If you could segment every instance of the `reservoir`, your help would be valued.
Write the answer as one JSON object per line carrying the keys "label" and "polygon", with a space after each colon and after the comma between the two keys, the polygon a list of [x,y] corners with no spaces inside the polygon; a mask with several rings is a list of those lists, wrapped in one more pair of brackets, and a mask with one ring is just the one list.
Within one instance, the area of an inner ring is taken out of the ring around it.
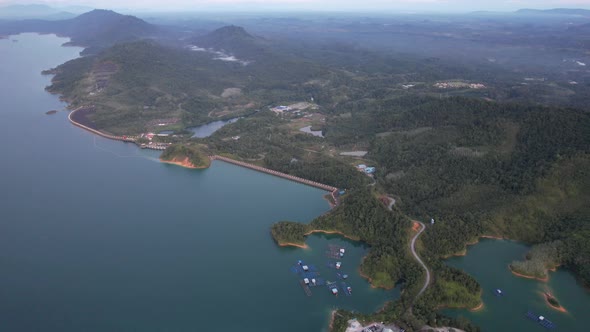
{"label": "reservoir", "polygon": [[[367,312],[378,310],[388,300],[398,297],[398,292],[373,289],[358,273],[358,267],[367,249],[364,245],[333,236],[313,235],[308,240],[309,249],[279,248],[270,237],[270,225],[279,220],[310,221],[330,209],[323,191],[218,161],[207,170],[190,170],[157,162],[158,153],[138,149],[135,145],[105,140],[68,123],[65,104],[43,90],[52,78],[39,73],[78,56],[80,48],[59,46],[68,40],[50,35],[21,34],[18,43],[0,39],[0,130],[5,138],[0,174],[0,330],[7,331],[193,331],[218,330],[251,331],[327,331],[330,310],[337,307]],[[350,275],[348,281],[354,295],[333,297],[326,287],[314,289],[308,298],[290,268],[300,259],[316,265],[326,279],[335,279],[334,272],[327,267],[325,253],[329,243],[347,248],[341,270]],[[52,116],[44,113],[53,109],[60,111]]]}
{"label": "reservoir", "polygon": [[[507,267],[512,261],[522,259],[530,248],[520,243],[504,240],[482,239],[479,243],[468,247],[466,256],[450,258],[447,263],[452,266],[464,270],[477,279],[483,290],[484,309],[476,312],[471,312],[467,310],[445,310],[444,313],[453,316],[461,315],[471,320],[485,331],[503,331],[507,332],[530,331],[548,331],[537,323],[528,319],[524,315],[529,309],[537,314],[542,315],[556,324],[554,331],[582,332],[587,331],[590,324],[590,292],[580,286],[571,273],[563,269],[559,269],[555,272],[550,272],[548,283],[514,276]],[[558,312],[547,305],[542,295],[546,291],[550,291],[567,311],[567,313]],[[505,295],[500,297],[495,296],[493,292],[497,288],[501,289]]]}
{"label": "reservoir", "polygon": [[241,118],[233,118],[228,120],[223,120],[211,122],[197,127],[188,128],[188,130],[194,133],[192,137],[203,138],[208,137],[216,131],[220,129],[225,125],[237,122]]}

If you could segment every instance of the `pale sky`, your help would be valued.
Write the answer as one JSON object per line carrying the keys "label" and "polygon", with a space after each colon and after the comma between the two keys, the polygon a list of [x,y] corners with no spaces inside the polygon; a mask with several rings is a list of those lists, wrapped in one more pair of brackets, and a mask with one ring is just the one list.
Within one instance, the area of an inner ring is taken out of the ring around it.
{"label": "pale sky", "polygon": [[463,12],[481,10],[489,10],[510,11],[522,8],[536,8],[540,9],[557,8],[581,8],[590,9],[590,0],[28,0],[0,0],[0,5],[15,4],[44,3],[50,5],[83,5],[97,8],[169,11],[174,10],[187,10],[214,9],[232,10],[257,9],[275,9],[331,11],[447,11]]}

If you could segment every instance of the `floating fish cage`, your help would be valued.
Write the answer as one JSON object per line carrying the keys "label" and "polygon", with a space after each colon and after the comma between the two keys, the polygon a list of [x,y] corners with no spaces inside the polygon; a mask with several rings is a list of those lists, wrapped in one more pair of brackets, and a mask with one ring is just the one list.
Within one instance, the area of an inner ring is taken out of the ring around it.
{"label": "floating fish cage", "polygon": [[312,278],[310,283],[309,286],[311,287],[322,286],[326,285],[326,281],[324,279],[320,278]]}
{"label": "floating fish cage", "polygon": [[326,255],[328,258],[337,259],[338,259],[344,256],[345,252],[345,248],[343,248],[340,246],[333,245],[329,245],[328,248],[327,252],[326,250]]}
{"label": "floating fish cage", "polygon": [[310,287],[302,280],[299,281],[299,282],[302,287],[304,291],[307,296],[311,296],[312,294]]}
{"label": "floating fish cage", "polygon": [[318,272],[303,272],[299,273],[299,275],[304,278],[315,278],[320,276],[320,273]]}
{"label": "floating fish cage", "polygon": [[328,261],[327,266],[334,269],[340,269],[342,265],[342,263],[340,262],[329,262]]}
{"label": "floating fish cage", "polygon": [[327,282],[326,284],[328,288],[331,292],[332,294],[337,296],[338,294],[338,287],[335,282]]}
{"label": "floating fish cage", "polygon": [[345,295],[350,296],[352,295],[352,291],[351,287],[346,284],[345,282],[341,282],[341,286],[342,290],[343,291]]}
{"label": "floating fish cage", "polygon": [[544,316],[540,316],[536,314],[531,311],[526,312],[526,317],[538,323],[542,326],[548,329],[552,329],[556,327],[554,323],[546,319]]}
{"label": "floating fish cage", "polygon": [[297,274],[305,273],[316,272],[318,271],[316,267],[314,265],[310,265],[306,264],[301,261],[300,261],[295,265],[290,268],[290,270],[294,273],[299,273]]}

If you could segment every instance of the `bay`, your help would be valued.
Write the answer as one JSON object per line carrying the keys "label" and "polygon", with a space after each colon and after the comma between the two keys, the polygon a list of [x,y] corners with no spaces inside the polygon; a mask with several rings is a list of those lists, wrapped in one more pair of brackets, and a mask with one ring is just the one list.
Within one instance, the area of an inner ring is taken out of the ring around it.
{"label": "bay", "polygon": [[[463,316],[471,320],[485,331],[547,331],[544,327],[525,317],[526,312],[530,310],[538,315],[542,315],[557,325],[555,331],[581,332],[587,331],[590,324],[590,292],[582,287],[570,272],[564,269],[559,269],[555,272],[550,272],[548,282],[518,277],[512,274],[508,266],[512,261],[523,259],[530,247],[518,242],[505,240],[481,239],[480,243],[468,247],[466,256],[454,257],[447,260],[448,265],[464,270],[477,279],[483,290],[482,298],[484,303],[483,309],[475,312],[446,309],[444,313],[453,316]],[[550,291],[567,311],[563,313],[549,307],[543,296],[544,291]],[[501,289],[505,296],[498,297],[494,294],[495,289]]]}

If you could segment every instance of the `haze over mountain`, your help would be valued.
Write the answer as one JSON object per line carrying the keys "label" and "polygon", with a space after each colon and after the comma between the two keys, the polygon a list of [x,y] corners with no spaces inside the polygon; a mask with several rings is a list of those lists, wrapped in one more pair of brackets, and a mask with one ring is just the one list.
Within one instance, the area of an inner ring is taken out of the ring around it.
{"label": "haze over mountain", "polygon": [[247,32],[244,28],[232,25],[230,26],[224,26],[205,35],[198,36],[191,39],[191,43],[203,48],[210,48],[219,51],[227,52],[240,57],[249,58],[258,58],[271,52],[269,45],[263,38],[253,36]]}
{"label": "haze over mountain", "polygon": [[64,6],[58,7],[41,4],[15,4],[17,5],[0,6],[0,19],[9,19],[13,20],[20,19],[31,19],[35,18],[40,19],[48,19],[52,20],[73,18],[75,16],[93,9],[92,7],[80,6]]}
{"label": "haze over mountain", "polygon": [[517,14],[521,14],[554,15],[567,15],[586,16],[590,16],[590,10],[585,9],[567,8],[559,8],[542,10],[536,9],[528,9],[527,8],[516,11]]}
{"label": "haze over mountain", "polygon": [[[126,2],[115,0],[62,0],[58,2],[63,5],[87,5],[99,8],[110,8],[118,10],[137,10],[149,12],[168,11],[190,11],[197,12],[205,10],[224,11],[263,11],[300,10],[320,12],[358,11],[383,13],[385,11],[422,12],[466,12],[483,10],[502,11],[513,11],[523,8],[546,9],[558,7],[585,8],[590,10],[590,4],[577,0],[534,0],[504,1],[480,0],[476,1],[468,0],[448,0],[444,1],[430,0],[395,0],[391,1],[377,0],[358,1],[352,0],[322,0],[312,1],[290,0],[260,0],[256,1],[248,0],[171,0],[164,2],[157,0],[149,0]],[[24,1],[14,0],[0,0],[0,4],[22,4]],[[45,0],[37,0],[33,2],[54,5],[57,1]]]}
{"label": "haze over mountain", "polygon": [[0,34],[14,34],[26,32],[53,33],[70,37],[73,44],[96,48],[105,47],[118,42],[123,42],[146,37],[157,32],[156,26],[150,24],[136,17],[128,15],[122,15],[110,10],[104,10],[96,9],[78,16],[70,19],[54,21],[34,19],[6,22],[0,24]]}

